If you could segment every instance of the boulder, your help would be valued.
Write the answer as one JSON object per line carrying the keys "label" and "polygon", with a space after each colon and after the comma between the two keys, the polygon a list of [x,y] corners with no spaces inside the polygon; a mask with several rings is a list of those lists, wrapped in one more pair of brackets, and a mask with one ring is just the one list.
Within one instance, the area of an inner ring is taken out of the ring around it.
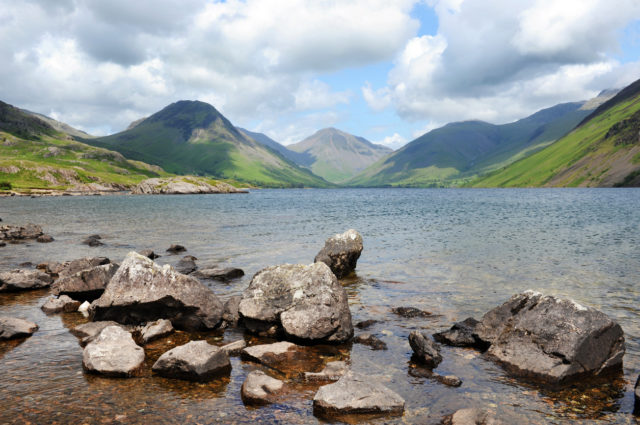
{"label": "boulder", "polygon": [[134,341],[130,333],[118,326],[106,326],[94,340],[87,344],[83,351],[83,366],[86,371],[116,377],[128,377],[135,376],[140,370],[144,362],[145,356],[143,348],[137,345]]}
{"label": "boulder", "polygon": [[39,329],[37,324],[23,319],[5,316],[0,316],[0,340],[5,340],[30,336]]}
{"label": "boulder", "polygon": [[435,368],[442,360],[439,347],[425,334],[418,331],[412,331],[409,336],[409,342],[412,349],[417,360],[431,368]]}
{"label": "boulder", "polygon": [[356,374],[350,370],[336,382],[322,387],[316,393],[313,400],[314,413],[323,415],[342,414],[403,414],[405,400],[396,393],[383,385],[379,381],[372,377]]}
{"label": "boulder", "polygon": [[195,275],[200,278],[210,279],[222,281],[226,281],[244,276],[244,271],[238,268],[208,268],[195,272]]}
{"label": "boulder", "polygon": [[250,405],[263,405],[273,402],[278,393],[283,389],[284,385],[282,381],[271,377],[262,371],[258,370],[254,370],[248,374],[241,388],[241,397],[244,403]]}
{"label": "boulder", "polygon": [[0,240],[10,240],[17,241],[15,240],[35,239],[44,234],[43,233],[41,226],[33,224],[28,224],[24,226],[2,225],[0,227]]}
{"label": "boulder", "polygon": [[174,348],[161,355],[152,367],[153,372],[165,377],[172,378],[196,381],[206,381],[220,375],[228,373],[231,367],[228,355],[221,349],[202,340],[203,341],[192,341],[186,344]]}
{"label": "boulder", "polygon": [[101,241],[102,237],[99,235],[92,235],[88,237],[81,243],[91,247],[95,247],[104,245],[103,241],[102,243]]}
{"label": "boulder", "polygon": [[443,425],[505,425],[509,423],[523,423],[521,422],[504,422],[496,417],[496,413],[488,409],[474,408],[465,408],[457,411],[453,414],[445,417],[442,422]]}
{"label": "boulder", "polygon": [[283,265],[269,267],[258,272],[253,278],[247,289],[243,292],[239,307],[240,316],[249,330],[258,331],[274,326],[281,328],[287,336],[314,342],[326,341],[339,343],[349,340],[353,335],[353,330],[346,292],[329,268],[323,262],[310,265]]}
{"label": "boulder", "polygon": [[36,240],[37,242],[42,243],[49,243],[54,241],[54,239],[52,236],[48,235],[40,235]]}
{"label": "boulder", "polygon": [[152,260],[153,260],[160,257],[160,255],[157,255],[154,251],[149,249],[144,249],[146,250],[139,251],[139,254],[144,256]]}
{"label": "boulder", "polygon": [[336,381],[339,379],[349,370],[346,362],[342,361],[333,361],[327,363],[324,369],[320,372],[305,372],[304,376],[305,380],[310,381]]}
{"label": "boulder", "polygon": [[351,229],[341,234],[337,234],[326,240],[325,245],[319,253],[315,256],[314,262],[322,262],[329,266],[335,275],[339,278],[346,276],[355,270],[358,258],[359,258],[363,249],[363,241],[361,235],[355,230]]}
{"label": "boulder", "polygon": [[81,303],[78,301],[71,299],[68,295],[63,295],[57,298],[53,297],[48,298],[46,302],[40,307],[45,313],[49,314],[63,312],[73,312],[77,311]]}
{"label": "boulder", "polygon": [[93,302],[89,310],[92,320],[113,320],[123,324],[140,324],[163,318],[170,320],[175,328],[188,330],[204,330],[216,328],[221,322],[223,306],[215,294],[196,279],[176,272],[171,266],[167,265],[161,267],[148,258],[131,251],[107,286],[102,296]]}
{"label": "boulder", "polygon": [[224,304],[223,320],[227,326],[236,327],[239,321],[239,305],[242,298],[241,296],[231,296]]}
{"label": "boulder", "polygon": [[374,350],[387,350],[387,344],[381,340],[377,337],[369,333],[364,333],[359,335],[354,338],[354,342],[357,343],[369,346]]}
{"label": "boulder", "polygon": [[190,274],[197,270],[197,266],[195,262],[195,257],[191,256],[185,256],[176,264],[175,269],[179,272],[183,274]]}
{"label": "boulder", "polygon": [[532,291],[528,291],[513,297],[502,305],[486,313],[475,331],[480,339],[491,344],[487,354],[514,374],[554,384],[561,384],[578,378],[599,375],[608,370],[621,368],[625,347],[623,331],[619,325],[603,313],[593,308],[582,306],[571,300],[547,296]]}
{"label": "boulder", "polygon": [[186,250],[187,249],[183,246],[178,244],[173,244],[165,251],[172,253],[172,254],[176,254],[181,252],[185,252]]}
{"label": "boulder", "polygon": [[469,317],[463,321],[455,323],[449,330],[444,331],[433,334],[433,336],[436,341],[447,345],[459,347],[475,347],[481,349],[489,348],[487,342],[480,339],[476,333],[476,328],[480,322],[473,318]]}
{"label": "boulder", "polygon": [[424,311],[414,307],[396,307],[391,309],[393,313],[401,316],[406,318],[427,317],[431,316],[431,312]]}
{"label": "boulder", "polygon": [[241,354],[243,350],[247,345],[245,340],[240,340],[232,342],[220,347],[220,348],[230,356],[235,355],[239,355]]}
{"label": "boulder", "polygon": [[90,269],[102,265],[109,264],[110,260],[105,257],[87,257],[65,262],[64,263],[48,262],[38,264],[37,268],[54,277],[60,277],[69,276],[84,270]]}
{"label": "boulder", "polygon": [[145,344],[154,340],[168,335],[174,332],[174,329],[170,321],[166,319],[159,319],[159,320],[152,322],[146,324],[140,331],[140,341]]}
{"label": "boulder", "polygon": [[118,269],[119,265],[112,263],[94,267],[80,271],[74,274],[61,277],[52,285],[52,291],[54,295],[68,295],[76,299],[83,301],[92,301],[100,297],[104,291],[107,285]]}
{"label": "boulder", "polygon": [[11,292],[46,288],[50,286],[52,282],[52,278],[47,274],[36,270],[15,270],[8,272],[0,273],[0,292]]}

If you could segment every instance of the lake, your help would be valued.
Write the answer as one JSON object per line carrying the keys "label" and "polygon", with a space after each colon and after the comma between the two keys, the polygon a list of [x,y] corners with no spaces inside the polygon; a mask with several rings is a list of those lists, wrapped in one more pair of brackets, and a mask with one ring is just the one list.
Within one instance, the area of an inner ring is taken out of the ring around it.
{"label": "lake", "polygon": [[[163,252],[174,242],[184,245],[200,266],[211,264],[240,267],[247,275],[230,283],[204,282],[222,299],[242,293],[255,273],[268,265],[287,263],[311,263],[327,237],[353,227],[363,235],[364,247],[355,276],[341,281],[347,290],[354,323],[369,319],[380,321],[368,330],[388,344],[388,350],[375,351],[358,344],[339,346],[334,357],[347,360],[355,370],[375,377],[407,400],[404,417],[369,419],[372,423],[438,423],[444,415],[469,406],[490,407],[505,415],[516,413],[531,423],[563,423],[569,420],[633,423],[633,386],[640,370],[640,189],[316,189],[312,190],[256,190],[247,195],[157,196],[24,197],[0,198],[0,216],[5,224],[39,223],[56,241],[47,245],[32,242],[0,248],[0,270],[12,269],[24,262],[62,261],[87,256],[106,256],[119,263],[130,250],[152,249],[163,256],[156,262],[174,264],[182,257]],[[256,366],[232,357],[232,375],[204,384],[177,381],[151,376],[150,366],[163,351],[192,339],[204,338],[217,345],[245,337],[239,329],[190,336],[181,332],[147,346],[147,371],[138,379],[110,379],[82,373],[82,348],[67,329],[87,320],[78,313],[46,316],[39,308],[49,294],[45,291],[0,295],[0,314],[27,318],[39,324],[40,330],[27,340],[0,345],[0,423],[227,423],[322,423],[312,413],[312,399],[317,387],[291,381],[292,390],[279,403],[259,408],[245,408],[239,396],[244,377]],[[544,390],[509,377],[502,369],[474,350],[444,347],[437,373],[458,375],[464,383],[459,389],[445,386],[423,375],[412,362],[407,336],[415,328],[435,332],[469,316],[480,318],[485,312],[526,289],[569,298],[601,310],[621,324],[627,341],[623,374],[585,388],[575,386],[559,391]],[[390,312],[396,306],[413,306],[433,313],[433,317],[406,319]],[[80,244],[85,237],[98,233],[106,245],[94,248]],[[250,344],[259,341],[247,334]]]}

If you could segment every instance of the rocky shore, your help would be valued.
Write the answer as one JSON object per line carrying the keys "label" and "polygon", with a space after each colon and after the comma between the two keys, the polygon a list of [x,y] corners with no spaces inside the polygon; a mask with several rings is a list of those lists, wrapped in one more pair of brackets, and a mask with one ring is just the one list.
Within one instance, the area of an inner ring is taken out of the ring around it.
{"label": "rocky shore", "polygon": [[[136,379],[148,372],[156,379],[208,382],[232,379],[230,357],[239,357],[250,369],[238,395],[247,406],[258,407],[281,402],[303,384],[314,415],[333,421],[356,417],[396,417],[404,414],[407,401],[391,382],[381,382],[374,377],[353,371],[352,361],[336,360],[336,353],[351,349],[351,344],[364,344],[372,350],[386,350],[388,345],[374,334],[360,331],[375,325],[375,319],[354,323],[343,279],[355,272],[363,247],[363,238],[356,230],[350,230],[327,239],[311,264],[284,264],[268,266],[256,273],[240,296],[221,299],[204,281],[209,280],[227,281],[244,275],[241,269],[198,268],[196,256],[184,256],[175,267],[155,263],[155,252],[131,252],[117,263],[103,257],[82,258],[59,263],[40,263],[36,269],[0,271],[0,292],[36,290],[49,290],[52,296],[40,307],[48,314],[87,314],[89,322],[70,329],[82,347],[82,362],[77,369],[98,376]],[[418,319],[428,319],[433,314],[408,306],[391,309],[408,331],[406,341],[413,354],[407,379],[418,374],[455,389],[466,383],[455,375],[437,373],[446,357],[443,345],[459,350],[476,350],[483,358],[501,367],[505,374],[536,388],[564,388],[578,381],[586,385],[593,379],[605,379],[621,370],[626,341],[620,325],[600,311],[563,298],[526,290],[495,307],[478,319],[469,318],[431,335],[416,325]],[[444,413],[442,423],[455,424],[514,423],[518,418],[500,416],[492,407],[480,405]],[[39,330],[37,324],[20,318],[0,316],[0,340],[27,338]],[[39,226],[0,226],[0,239],[12,242],[35,239],[45,234]],[[173,337],[177,331],[191,335],[188,342],[179,344],[162,353],[152,365],[145,361],[149,353],[149,344]],[[210,332],[223,333],[230,329],[245,333],[246,338],[219,347],[199,337]],[[174,244],[167,252],[182,255],[187,249]]]}

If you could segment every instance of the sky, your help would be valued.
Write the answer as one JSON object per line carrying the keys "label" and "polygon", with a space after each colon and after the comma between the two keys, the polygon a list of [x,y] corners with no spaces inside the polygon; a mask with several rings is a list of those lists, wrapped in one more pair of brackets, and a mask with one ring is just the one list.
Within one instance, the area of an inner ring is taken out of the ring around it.
{"label": "sky", "polygon": [[297,142],[323,128],[332,126],[394,149],[447,122],[477,119],[499,124],[514,121],[543,108],[561,103],[590,99],[604,89],[623,87],[640,78],[640,0],[234,0],[222,1],[200,0],[0,0],[0,100],[18,107],[41,113],[98,136],[123,131],[132,121],[150,115],[178,100],[200,100],[212,104],[237,126],[264,133],[284,145]]}

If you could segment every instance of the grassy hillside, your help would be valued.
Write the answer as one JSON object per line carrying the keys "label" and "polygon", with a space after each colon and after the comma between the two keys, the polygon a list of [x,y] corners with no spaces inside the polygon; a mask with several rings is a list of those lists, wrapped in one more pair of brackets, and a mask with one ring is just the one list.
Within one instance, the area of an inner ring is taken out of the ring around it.
{"label": "grassy hillside", "polygon": [[565,134],[591,112],[582,108],[584,102],[577,102],[557,105],[540,111],[528,117],[515,122],[503,125],[496,125],[480,121],[471,121],[452,123],[428,133],[416,139],[386,158],[375,163],[346,184],[353,186],[386,186],[421,187],[460,186],[477,176],[499,168],[546,147]]}
{"label": "grassy hillside", "polygon": [[217,178],[233,179],[258,186],[277,187],[328,186],[327,182],[298,166],[237,130],[229,121],[210,105],[202,102],[182,101],[172,104],[126,131],[110,136],[85,141],[93,145],[115,150],[130,158],[162,166],[165,170],[178,174],[208,175]]}
{"label": "grassy hillside", "polygon": [[315,174],[335,183],[342,183],[351,178],[381,158],[386,156],[392,152],[390,148],[372,143],[367,140],[333,128],[321,129],[311,136],[298,143],[288,146],[289,150],[298,153],[299,157],[291,157],[300,165],[308,168]]}
{"label": "grassy hillside", "polygon": [[472,187],[539,187],[544,186],[561,187],[588,187],[626,185],[640,185],[640,84],[636,83],[635,93],[625,90],[603,105],[576,129],[548,147],[532,155],[471,183]]}

